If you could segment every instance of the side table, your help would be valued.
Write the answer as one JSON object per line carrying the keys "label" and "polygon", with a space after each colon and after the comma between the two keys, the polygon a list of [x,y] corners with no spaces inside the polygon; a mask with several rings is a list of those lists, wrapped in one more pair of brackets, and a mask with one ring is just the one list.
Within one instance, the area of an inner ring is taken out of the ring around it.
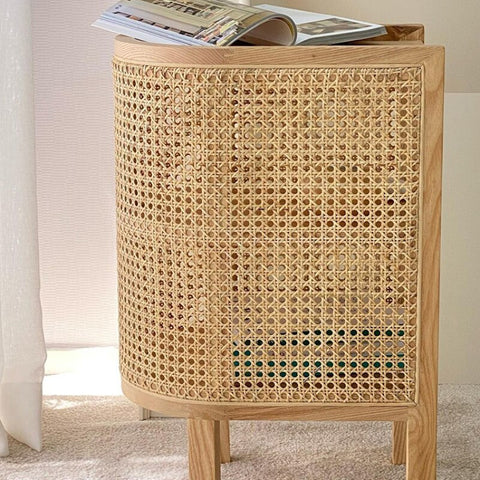
{"label": "side table", "polygon": [[440,219],[444,48],[422,45],[418,27],[390,27],[383,44],[327,47],[236,47],[213,48],[157,46],[122,37],[116,38],[114,63],[120,344],[122,383],[125,395],[143,408],[189,419],[191,480],[220,480],[220,462],[229,460],[228,421],[232,419],[307,420],[384,420],[394,422],[394,463],[407,462],[407,480],[435,480]]}

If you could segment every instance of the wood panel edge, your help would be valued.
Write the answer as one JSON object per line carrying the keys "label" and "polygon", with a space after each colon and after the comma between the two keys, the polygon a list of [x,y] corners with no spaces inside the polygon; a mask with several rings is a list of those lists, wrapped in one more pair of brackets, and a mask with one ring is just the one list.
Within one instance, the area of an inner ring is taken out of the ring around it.
{"label": "wood panel edge", "polygon": [[122,380],[122,389],[126,397],[133,402],[151,410],[160,411],[167,416],[187,418],[201,418],[217,420],[306,420],[324,420],[353,421],[379,420],[388,421],[406,421],[415,405],[411,403],[387,404],[325,404],[313,403],[309,404],[287,403],[283,404],[247,403],[227,403],[192,401],[162,396],[145,391]]}

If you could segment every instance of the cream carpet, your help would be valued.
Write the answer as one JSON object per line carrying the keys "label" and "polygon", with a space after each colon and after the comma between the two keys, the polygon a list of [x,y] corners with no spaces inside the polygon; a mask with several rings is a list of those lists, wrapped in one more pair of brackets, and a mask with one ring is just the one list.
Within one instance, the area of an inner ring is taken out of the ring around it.
{"label": "cream carpet", "polygon": [[[44,451],[37,453],[11,440],[11,455],[0,461],[0,478],[7,480],[37,480],[41,479],[84,480],[188,480],[185,421],[175,419],[157,419],[141,422],[137,420],[137,408],[122,397],[46,397],[44,415]],[[233,463],[221,467],[223,480],[405,480],[405,467],[390,465],[390,423],[271,422],[231,422]],[[442,386],[440,390],[438,480],[480,480],[480,386]]]}

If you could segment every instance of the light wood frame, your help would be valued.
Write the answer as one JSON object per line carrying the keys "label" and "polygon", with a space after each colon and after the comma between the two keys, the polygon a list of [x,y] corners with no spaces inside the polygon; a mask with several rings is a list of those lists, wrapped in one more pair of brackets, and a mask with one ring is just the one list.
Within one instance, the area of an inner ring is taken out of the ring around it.
{"label": "light wood frame", "polygon": [[417,45],[423,38],[423,28],[390,27],[390,31],[406,35],[411,42],[392,44],[397,38],[385,45],[318,47],[239,47],[215,48],[158,46],[140,42],[124,37],[118,37],[115,44],[115,57],[129,62],[168,65],[210,66],[238,65],[300,66],[399,65],[422,65],[424,70],[424,107],[421,210],[421,234],[419,288],[420,307],[417,352],[417,389],[415,402],[403,404],[323,404],[214,403],[189,401],[156,395],[123,381],[122,385],[125,395],[143,408],[189,419],[190,453],[190,480],[218,480],[220,476],[220,461],[229,461],[228,420],[381,420],[393,422],[393,463],[398,464],[406,462],[407,480],[434,480],[436,476],[436,435],[439,281],[442,136],[443,123],[444,47]]}

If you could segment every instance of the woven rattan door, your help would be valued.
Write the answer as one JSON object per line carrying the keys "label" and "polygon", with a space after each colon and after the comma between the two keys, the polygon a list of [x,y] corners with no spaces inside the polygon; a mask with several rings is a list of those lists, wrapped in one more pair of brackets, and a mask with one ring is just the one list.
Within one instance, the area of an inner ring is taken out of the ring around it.
{"label": "woven rattan door", "polygon": [[408,480],[435,479],[438,285],[441,147],[443,83],[443,51],[440,47],[390,46],[279,48],[274,47],[209,49],[154,46],[119,37],[113,66],[116,109],[117,190],[121,370],[125,395],[146,408],[189,418],[191,480],[220,479],[220,459],[228,460],[228,419],[328,419],[391,420],[394,425],[394,463],[407,462]]}

